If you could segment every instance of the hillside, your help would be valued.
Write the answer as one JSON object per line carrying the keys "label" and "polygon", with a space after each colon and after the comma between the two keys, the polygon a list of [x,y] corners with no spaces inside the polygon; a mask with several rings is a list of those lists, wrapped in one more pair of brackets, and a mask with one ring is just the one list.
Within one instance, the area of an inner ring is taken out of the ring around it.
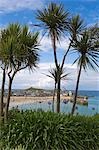
{"label": "hillside", "polygon": [[25,90],[28,91],[33,91],[31,92],[40,91],[51,91],[53,90],[44,89],[32,87],[29,88]]}

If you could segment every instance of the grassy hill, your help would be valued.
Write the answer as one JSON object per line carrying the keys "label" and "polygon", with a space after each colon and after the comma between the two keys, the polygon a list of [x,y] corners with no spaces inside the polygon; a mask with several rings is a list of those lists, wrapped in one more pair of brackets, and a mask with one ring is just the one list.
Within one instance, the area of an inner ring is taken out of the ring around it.
{"label": "grassy hill", "polygon": [[28,91],[30,91],[34,92],[38,90],[39,91],[51,91],[53,90],[44,89],[32,87],[29,88],[25,90]]}

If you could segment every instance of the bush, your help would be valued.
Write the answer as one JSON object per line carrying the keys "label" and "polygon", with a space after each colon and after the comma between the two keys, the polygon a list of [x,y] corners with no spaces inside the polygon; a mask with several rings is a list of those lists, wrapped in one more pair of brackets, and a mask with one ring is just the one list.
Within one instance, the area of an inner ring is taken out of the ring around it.
{"label": "bush", "polygon": [[63,114],[58,114],[50,112],[43,112],[41,111],[37,112],[29,111],[21,112],[11,111],[10,113],[10,117],[7,124],[1,128],[1,138],[0,142],[3,148],[9,147],[11,149],[10,150],[14,148],[18,145],[22,145],[22,148],[23,146],[25,150],[99,150],[99,115],[93,117],[75,116],[74,117],[65,115]]}
{"label": "bush", "polygon": [[[25,150],[21,145],[13,149],[12,150],[20,150]],[[11,150],[10,148],[8,146],[6,149],[2,149],[5,150]]]}

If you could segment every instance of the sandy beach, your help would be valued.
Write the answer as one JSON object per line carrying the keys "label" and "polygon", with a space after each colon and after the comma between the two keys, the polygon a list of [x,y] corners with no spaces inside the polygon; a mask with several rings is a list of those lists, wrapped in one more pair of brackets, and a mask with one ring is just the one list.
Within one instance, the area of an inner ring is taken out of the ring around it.
{"label": "sandy beach", "polygon": [[[53,97],[51,96],[37,97],[29,96],[31,97],[27,96],[29,97],[23,96],[11,96],[10,105],[10,107],[19,105],[31,103],[38,102],[48,101],[52,101]],[[61,101],[65,100],[63,99],[69,100],[73,100],[73,96],[67,96],[61,95]],[[84,98],[80,97],[82,98],[78,98],[77,101],[81,102],[80,103],[84,102]],[[4,101],[6,104],[6,97]],[[56,96],[55,99],[56,101]]]}
{"label": "sandy beach", "polygon": [[[18,105],[32,103],[37,102],[48,101],[52,101],[53,97],[52,96],[42,97],[32,97],[18,96],[11,96],[10,105],[10,106],[13,105]],[[61,96],[61,100],[67,99],[69,100],[72,98],[69,96]],[[6,98],[5,101],[6,103]],[[55,99],[56,101],[56,98]]]}

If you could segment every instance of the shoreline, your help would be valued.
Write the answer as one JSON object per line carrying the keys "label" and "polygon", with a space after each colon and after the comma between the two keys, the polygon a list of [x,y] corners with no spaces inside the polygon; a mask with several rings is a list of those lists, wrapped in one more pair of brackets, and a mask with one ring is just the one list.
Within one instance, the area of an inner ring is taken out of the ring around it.
{"label": "shoreline", "polygon": [[[39,102],[45,102],[52,101],[53,100],[53,96],[46,96],[42,97],[38,96],[40,97],[28,96],[29,97],[21,96],[11,96],[10,103],[10,107],[13,107],[19,105],[32,103]],[[86,99],[85,101],[84,97],[78,97],[77,100],[77,104],[86,105],[88,104],[88,100]],[[73,96],[61,96],[61,101],[66,100],[71,101],[69,102],[73,102]],[[6,101],[6,97],[4,101],[5,103]],[[56,102],[56,98],[55,96],[55,100]]]}
{"label": "shoreline", "polygon": [[[17,105],[15,106],[19,105],[31,103],[40,102],[45,102],[52,101],[53,97],[51,96],[38,97],[34,97],[30,96],[32,97],[27,96],[29,97],[21,96],[11,96],[10,105],[10,106],[13,105]],[[72,99],[68,96],[69,97],[64,96],[66,97],[62,96],[61,99],[61,101],[65,99],[70,99],[68,100]],[[55,100],[56,102],[56,97]]]}

